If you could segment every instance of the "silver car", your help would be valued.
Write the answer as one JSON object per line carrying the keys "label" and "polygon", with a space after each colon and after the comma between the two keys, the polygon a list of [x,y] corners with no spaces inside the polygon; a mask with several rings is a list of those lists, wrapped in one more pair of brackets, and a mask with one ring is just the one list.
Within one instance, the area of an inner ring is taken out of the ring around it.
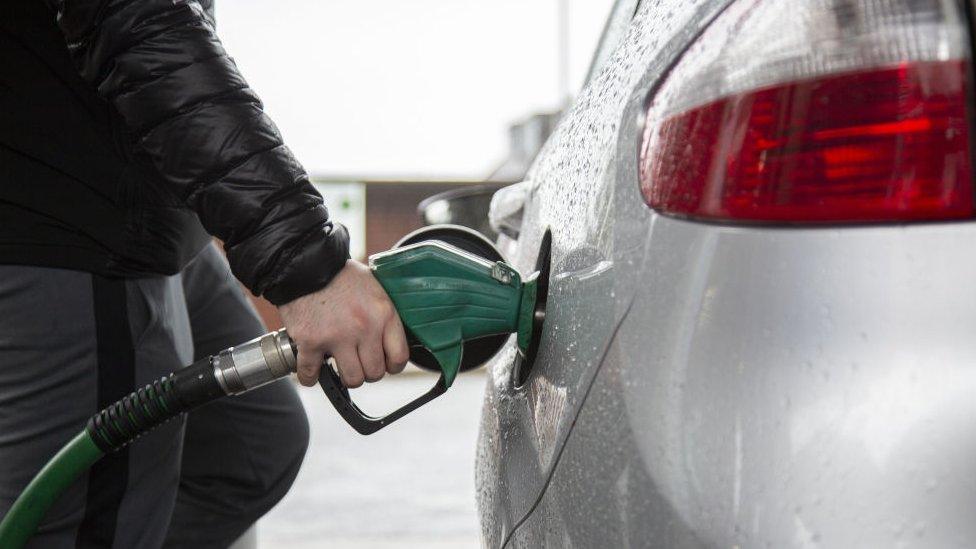
{"label": "silver car", "polygon": [[505,254],[524,273],[540,269],[548,286],[547,316],[537,348],[522,357],[510,345],[491,362],[478,448],[478,498],[485,546],[836,547],[973,547],[976,542],[976,234],[973,193],[972,4],[950,0],[620,0],[614,8],[588,82],[522,183],[496,193],[491,214]]}

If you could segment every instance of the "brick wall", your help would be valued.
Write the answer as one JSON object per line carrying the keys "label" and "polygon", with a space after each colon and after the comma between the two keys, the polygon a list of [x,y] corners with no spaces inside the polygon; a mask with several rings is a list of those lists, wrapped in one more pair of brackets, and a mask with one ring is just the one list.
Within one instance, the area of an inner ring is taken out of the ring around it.
{"label": "brick wall", "polygon": [[423,226],[417,211],[417,206],[420,201],[435,194],[456,188],[461,185],[454,183],[414,183],[376,182],[366,184],[366,245],[367,255],[386,250],[393,246],[402,236]]}

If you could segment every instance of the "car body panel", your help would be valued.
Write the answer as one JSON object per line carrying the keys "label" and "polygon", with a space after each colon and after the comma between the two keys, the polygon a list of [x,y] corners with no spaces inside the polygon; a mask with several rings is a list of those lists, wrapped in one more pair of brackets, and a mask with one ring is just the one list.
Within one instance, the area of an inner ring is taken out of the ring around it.
{"label": "car body panel", "polygon": [[[532,222],[522,227],[517,247],[505,246],[507,258],[524,274],[534,270],[546,230],[551,230],[552,250],[549,309],[536,362],[538,366],[524,387],[514,387],[515,351],[509,348],[489,364],[489,388],[486,393],[476,475],[485,536],[490,546],[500,545],[520,519],[526,516],[544,489],[561,446],[633,292],[651,215],[638,196],[635,182],[636,134],[634,130],[641,101],[634,93],[636,87],[647,87],[673,60],[724,2],[674,2],[665,10],[651,9],[651,2],[640,8],[627,34],[602,71],[598,72],[566,117],[544,148],[528,176],[531,183],[523,217]],[[628,152],[616,147],[622,125],[627,127]],[[575,363],[571,368],[561,366],[565,360]]]}
{"label": "car body panel", "polygon": [[976,398],[976,337],[976,293],[968,289],[976,274],[976,223],[804,229],[735,226],[690,222],[659,216],[646,207],[638,191],[636,163],[644,99],[683,50],[728,2],[644,2],[622,43],[582,93],[540,155],[530,174],[531,185],[518,242],[505,242],[506,255],[523,273],[533,271],[547,229],[552,235],[550,294],[538,358],[524,386],[514,384],[520,362],[512,345],[490,363],[475,472],[485,546],[593,546],[957,546],[976,538],[976,524],[967,518],[976,505]]}
{"label": "car body panel", "polygon": [[976,292],[969,290],[976,273],[976,223],[849,229],[763,230],[696,224],[660,217],[654,220],[642,285],[603,362],[542,499],[514,539],[514,546],[563,546],[565,538],[580,546],[657,545],[671,547],[724,546],[873,547],[887,546],[966,547],[976,535],[971,513],[976,504],[976,398]]}

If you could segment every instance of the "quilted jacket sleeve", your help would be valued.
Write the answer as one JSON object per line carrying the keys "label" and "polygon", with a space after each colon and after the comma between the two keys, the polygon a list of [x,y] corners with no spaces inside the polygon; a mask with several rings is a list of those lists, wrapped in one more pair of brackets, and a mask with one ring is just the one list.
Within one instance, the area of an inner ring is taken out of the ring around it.
{"label": "quilted jacket sleeve", "polygon": [[197,0],[50,0],[76,68],[101,97],[113,105],[165,181],[197,212],[207,231],[223,240],[234,274],[253,291],[278,305],[325,286],[348,258],[348,237],[342,226],[331,222],[321,197],[310,184],[306,172],[284,144],[280,134],[222,46],[206,8]]}

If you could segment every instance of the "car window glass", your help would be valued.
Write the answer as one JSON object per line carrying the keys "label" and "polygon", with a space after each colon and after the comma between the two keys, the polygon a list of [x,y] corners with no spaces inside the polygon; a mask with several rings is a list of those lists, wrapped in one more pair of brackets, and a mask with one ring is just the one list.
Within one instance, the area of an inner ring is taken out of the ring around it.
{"label": "car window glass", "polygon": [[617,0],[613,7],[605,25],[603,32],[594,54],[585,82],[589,82],[593,76],[601,70],[623,38],[636,11],[639,0]]}

